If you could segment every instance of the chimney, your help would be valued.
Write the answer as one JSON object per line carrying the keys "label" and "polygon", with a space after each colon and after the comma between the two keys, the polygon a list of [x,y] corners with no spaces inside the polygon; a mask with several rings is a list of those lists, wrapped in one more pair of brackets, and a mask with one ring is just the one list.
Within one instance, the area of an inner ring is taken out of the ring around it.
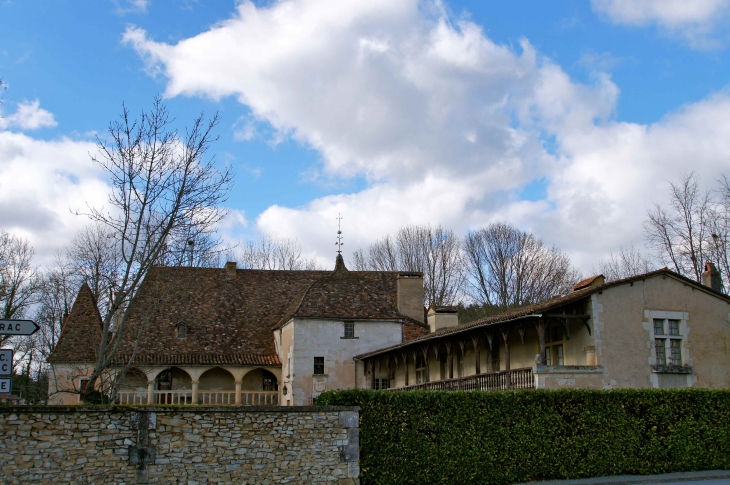
{"label": "chimney", "polygon": [[424,321],[424,310],[423,301],[424,297],[423,278],[421,273],[409,273],[403,272],[398,274],[397,285],[397,302],[398,312],[403,315],[407,316],[421,323]]}
{"label": "chimney", "polygon": [[428,310],[427,317],[430,332],[432,333],[443,328],[458,326],[458,308],[454,306],[443,306],[437,307],[432,305]]}
{"label": "chimney", "polygon": [[237,263],[235,262],[226,262],[225,266],[226,274],[229,278],[233,279],[237,278]]}
{"label": "chimney", "polygon": [[705,265],[705,270],[701,276],[703,285],[709,287],[713,290],[719,293],[722,292],[722,281],[720,273],[712,262],[707,262]]}

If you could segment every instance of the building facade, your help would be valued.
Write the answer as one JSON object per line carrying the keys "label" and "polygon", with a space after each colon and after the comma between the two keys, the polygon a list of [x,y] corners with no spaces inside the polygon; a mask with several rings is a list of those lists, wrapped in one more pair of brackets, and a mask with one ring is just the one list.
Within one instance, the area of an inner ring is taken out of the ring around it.
{"label": "building facade", "polygon": [[[356,374],[354,355],[401,343],[406,339],[427,333],[422,306],[423,286],[421,273],[349,271],[338,255],[335,271],[269,271],[236,269],[236,263],[227,263],[224,269],[155,267],[151,270],[134,301],[130,302],[124,328],[115,322],[114,331],[121,332],[110,340],[118,343],[118,350],[109,357],[103,379],[120,381],[117,403],[125,404],[310,405],[323,390],[354,387]],[[96,303],[89,287],[84,284],[64,324],[59,342],[51,357],[50,402],[54,404],[80,404],[80,395],[97,360],[102,326]]]}
{"label": "building facade", "polygon": [[429,314],[430,334],[391,347],[356,356],[363,370],[361,378],[369,388],[377,388],[386,380],[393,389],[446,389],[591,388],[598,389],[633,388],[730,387],[730,357],[727,350],[730,337],[730,299],[708,285],[700,284],[665,269],[605,284],[602,276],[590,278],[576,285],[571,294],[489,318],[462,325],[455,325],[449,312],[431,308]]}

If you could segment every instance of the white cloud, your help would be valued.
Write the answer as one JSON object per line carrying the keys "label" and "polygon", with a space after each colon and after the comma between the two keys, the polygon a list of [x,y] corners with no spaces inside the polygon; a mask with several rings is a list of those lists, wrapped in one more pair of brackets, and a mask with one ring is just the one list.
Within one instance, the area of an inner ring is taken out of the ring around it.
{"label": "white cloud", "polygon": [[36,264],[51,262],[54,253],[74,236],[89,221],[85,217],[72,214],[72,210],[85,210],[88,204],[102,206],[107,200],[108,188],[99,169],[91,161],[89,155],[97,150],[94,143],[83,141],[74,141],[66,138],[52,141],[42,141],[23,134],[0,130],[0,227],[17,235],[28,238],[37,253]]}
{"label": "white cloud", "polygon": [[638,26],[656,25],[670,33],[683,37],[694,47],[707,48],[717,44],[712,35],[722,20],[726,20],[730,9],[730,0],[592,0],[592,6],[597,12],[606,15],[613,23]]}
{"label": "white cloud", "polygon": [[52,113],[40,107],[40,103],[37,99],[31,102],[25,101],[19,104],[15,113],[4,117],[0,118],[0,129],[18,128],[22,130],[33,130],[45,127],[56,127],[57,123]]}
{"label": "white cloud", "polygon": [[[460,232],[498,219],[513,222],[570,251],[583,268],[589,268],[611,249],[641,238],[641,221],[649,201],[663,198],[665,181],[691,166],[714,177],[730,149],[730,123],[723,120],[730,103],[723,93],[682,110],[651,126],[621,123],[612,119],[619,90],[607,74],[595,74],[591,85],[575,83],[559,66],[541,57],[525,39],[517,50],[492,42],[475,23],[448,18],[436,2],[431,9],[415,0],[384,0],[362,1],[290,0],[259,8],[249,1],[239,4],[236,16],[200,34],[173,45],[152,41],[142,29],[130,28],[124,38],[144,58],[150,71],[168,77],[166,96],[195,95],[219,98],[232,95],[251,109],[254,120],[269,123],[281,138],[289,136],[322,153],[322,174],[332,177],[364,176],[369,186],[360,192],[320,198],[298,208],[271,206],[256,219],[258,228],[279,237],[297,237],[307,251],[315,249],[325,262],[331,262],[337,213],[343,213],[347,250],[363,247],[404,224],[441,223]],[[527,182],[547,179],[547,200],[524,202],[516,195]]]}
{"label": "white cloud", "polygon": [[119,15],[125,15],[129,13],[142,13],[146,12],[151,2],[150,0],[112,0],[116,7],[115,12]]}

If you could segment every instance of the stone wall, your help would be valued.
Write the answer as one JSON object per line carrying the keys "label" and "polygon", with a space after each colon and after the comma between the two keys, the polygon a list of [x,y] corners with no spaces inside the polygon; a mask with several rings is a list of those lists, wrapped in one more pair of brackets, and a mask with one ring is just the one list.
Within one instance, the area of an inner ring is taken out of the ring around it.
{"label": "stone wall", "polygon": [[238,484],[319,483],[353,485],[359,483],[359,411],[352,407],[235,407],[221,408],[100,406],[96,407],[59,407],[2,406],[0,410],[0,472],[3,484],[133,484],[137,483],[190,484],[234,483]]}

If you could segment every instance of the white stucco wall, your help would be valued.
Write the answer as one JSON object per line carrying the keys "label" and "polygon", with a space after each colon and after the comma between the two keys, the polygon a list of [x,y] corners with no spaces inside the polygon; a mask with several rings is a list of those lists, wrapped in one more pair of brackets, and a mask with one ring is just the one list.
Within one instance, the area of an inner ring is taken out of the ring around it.
{"label": "white stucco wall", "polygon": [[[401,343],[402,339],[401,323],[392,321],[355,321],[355,338],[342,338],[344,334],[344,322],[332,320],[294,319],[281,328],[280,358],[282,362],[284,381],[288,388],[288,395],[282,397],[282,404],[299,405],[308,405],[312,403],[312,397],[325,390],[356,388],[354,356]],[[314,376],[314,357],[324,357],[325,376]],[[291,376],[287,378],[287,360],[291,358]],[[358,387],[364,387],[362,375],[357,378]],[[358,369],[358,373],[362,374],[362,369]]]}

